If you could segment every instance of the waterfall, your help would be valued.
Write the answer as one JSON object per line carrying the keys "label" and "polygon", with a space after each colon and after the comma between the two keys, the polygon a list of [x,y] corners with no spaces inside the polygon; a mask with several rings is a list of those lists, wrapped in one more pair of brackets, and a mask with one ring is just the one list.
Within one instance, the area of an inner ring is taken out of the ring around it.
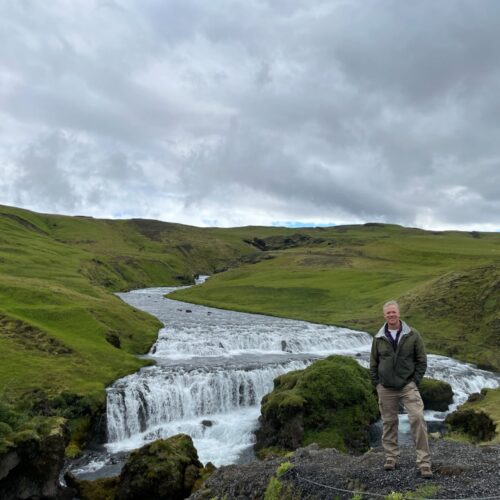
{"label": "waterfall", "polygon": [[366,333],[348,329],[280,318],[221,310],[177,302],[163,296],[174,288],[153,288],[118,295],[130,304],[155,315],[165,324],[149,354],[158,363],[119,380],[107,389],[107,406],[108,450],[115,452],[132,449],[152,440],[182,432],[188,433],[193,439],[202,461],[210,460],[218,465],[237,461],[245,451],[251,452],[262,397],[272,390],[274,377],[292,370],[303,369],[316,359],[337,353],[367,358],[371,343],[371,336]]}
{"label": "waterfall", "polygon": [[[129,304],[157,316],[165,324],[148,356],[156,361],[155,365],[118,380],[107,389],[108,452],[114,454],[137,448],[148,442],[183,432],[192,437],[202,462],[212,461],[217,466],[251,459],[254,434],[260,410],[261,397],[272,390],[274,377],[292,370],[303,369],[315,360],[331,354],[352,355],[362,366],[367,366],[372,337],[364,332],[294,320],[215,309],[171,300],[164,296],[177,288],[151,288],[117,295]],[[483,388],[500,386],[500,374],[488,372],[443,356],[429,355],[427,376],[451,383],[454,393],[453,408],[467,399],[468,395]],[[109,457],[91,458],[83,468],[73,470],[75,474],[97,476],[96,469],[110,467],[116,473],[116,460]],[[426,420],[443,420],[447,412],[426,412]],[[407,427],[406,417],[402,414],[400,430]]]}
{"label": "waterfall", "polygon": [[120,441],[176,420],[187,420],[194,421],[198,417],[208,418],[212,415],[233,412],[239,409],[258,406],[263,396],[272,390],[273,378],[290,370],[302,369],[308,365],[308,361],[292,361],[287,363],[273,365],[251,370],[216,368],[197,368],[189,370],[182,368],[170,369],[162,367],[153,367],[145,369],[138,373],[121,379],[107,391],[108,442]]}
{"label": "waterfall", "polygon": [[458,361],[444,356],[436,355],[429,355],[426,376],[449,383],[452,387],[454,398],[453,404],[450,408],[451,412],[459,405],[465,402],[470,394],[480,392],[483,387],[496,388],[500,386],[500,374],[479,369],[470,364]]}
{"label": "waterfall", "polygon": [[367,347],[372,338],[367,334],[334,327],[325,327],[298,322],[292,323],[285,334],[281,328],[277,330],[275,324],[261,324],[257,332],[254,324],[236,324],[229,330],[226,325],[219,325],[210,329],[211,336],[205,335],[207,329],[206,325],[195,325],[185,328],[181,331],[176,331],[172,328],[165,328],[161,330],[157,341],[151,349],[151,354],[155,357],[186,358],[197,356],[220,356],[247,353],[301,353],[322,354],[330,352],[352,351]]}

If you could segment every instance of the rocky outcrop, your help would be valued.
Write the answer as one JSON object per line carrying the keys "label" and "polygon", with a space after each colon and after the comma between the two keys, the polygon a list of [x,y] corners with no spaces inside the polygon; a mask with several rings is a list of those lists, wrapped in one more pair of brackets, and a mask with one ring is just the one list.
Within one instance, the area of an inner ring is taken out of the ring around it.
{"label": "rocky outcrop", "polygon": [[119,476],[91,481],[85,480],[79,480],[69,473],[65,477],[67,483],[78,492],[78,497],[82,500],[146,500],[182,500],[189,496],[195,487],[197,481],[205,479],[216,469],[209,463],[205,469],[198,459],[197,452],[190,436],[183,434],[179,434],[167,439],[161,439],[146,445],[130,454]]}
{"label": "rocky outcrop", "polygon": [[498,494],[500,490],[500,477],[497,472],[500,461],[500,446],[477,446],[437,439],[430,442],[434,476],[431,481],[421,478],[415,466],[415,450],[413,445],[402,446],[398,467],[389,473],[383,470],[384,456],[381,448],[376,448],[362,455],[343,454],[333,449],[321,449],[316,445],[298,449],[289,456],[241,465],[222,466],[206,481],[201,489],[190,496],[189,500],[209,500],[213,498],[237,500],[254,500],[266,498],[273,485],[275,491],[280,490],[282,495],[274,498],[329,500],[333,498],[348,499],[363,493],[369,498],[388,495],[393,492],[413,493],[413,497],[464,498],[487,497]]}
{"label": "rocky outcrop", "polygon": [[158,440],[133,452],[128,459],[121,473],[118,490],[117,499],[121,500],[158,499],[181,500],[189,496],[203,466],[198,459],[197,453],[190,436],[180,434],[165,440]]}
{"label": "rocky outcrop", "polygon": [[451,385],[445,382],[428,378],[423,378],[419,386],[419,390],[421,394],[424,404],[425,410],[443,411],[447,411],[449,406],[453,401],[453,393]]}
{"label": "rocky outcrop", "polygon": [[59,484],[59,473],[63,466],[65,448],[69,441],[69,435],[63,419],[55,419],[51,421],[52,427],[41,432],[30,430],[18,434],[16,444],[8,449],[0,458],[0,499],[5,500],[14,500],[34,498],[47,499],[59,498],[61,494],[61,488]]}
{"label": "rocky outcrop", "polygon": [[278,448],[292,450],[302,445],[315,442],[324,447],[334,447],[343,451],[365,451],[368,447],[368,428],[378,417],[378,406],[371,384],[368,371],[351,358],[340,356],[331,356],[314,363],[306,369],[288,373],[276,378],[274,382],[274,390],[262,399],[259,428],[256,432],[256,451],[272,448]]}
{"label": "rocky outcrop", "polygon": [[492,440],[496,433],[496,425],[488,415],[484,412],[471,409],[460,409],[448,415],[445,421],[452,431],[457,431],[468,435],[473,442],[487,441]]}
{"label": "rocky outcrop", "polygon": [[498,429],[500,424],[499,423],[498,409],[500,402],[500,388],[483,388],[480,393],[474,393],[469,396],[468,400],[446,418],[446,423],[449,429],[453,433],[466,434],[473,442],[488,441],[499,443]]}

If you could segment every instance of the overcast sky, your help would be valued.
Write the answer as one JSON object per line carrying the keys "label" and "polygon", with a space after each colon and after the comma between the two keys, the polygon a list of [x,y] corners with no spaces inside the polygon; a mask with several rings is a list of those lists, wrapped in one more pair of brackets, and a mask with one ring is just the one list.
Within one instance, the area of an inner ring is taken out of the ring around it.
{"label": "overcast sky", "polygon": [[0,0],[0,203],[46,212],[117,218],[141,217],[199,225],[337,224],[376,221],[437,229],[500,230],[500,1],[494,0],[313,0],[309,1],[277,0]]}

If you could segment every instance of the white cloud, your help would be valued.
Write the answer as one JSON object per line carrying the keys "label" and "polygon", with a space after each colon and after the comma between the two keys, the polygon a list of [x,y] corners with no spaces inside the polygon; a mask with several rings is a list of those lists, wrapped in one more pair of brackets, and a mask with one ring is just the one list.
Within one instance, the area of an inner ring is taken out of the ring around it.
{"label": "white cloud", "polygon": [[348,0],[318,1],[310,6],[292,0],[212,2],[197,0],[160,1],[110,0],[102,2],[56,0],[52,2],[6,2],[0,5],[0,182],[2,203],[26,206],[36,210],[108,217],[147,217],[200,225],[216,221],[219,225],[270,224],[274,221],[349,222],[383,221],[436,228],[500,228],[499,173],[500,54],[500,5],[494,0],[442,0],[361,2]]}

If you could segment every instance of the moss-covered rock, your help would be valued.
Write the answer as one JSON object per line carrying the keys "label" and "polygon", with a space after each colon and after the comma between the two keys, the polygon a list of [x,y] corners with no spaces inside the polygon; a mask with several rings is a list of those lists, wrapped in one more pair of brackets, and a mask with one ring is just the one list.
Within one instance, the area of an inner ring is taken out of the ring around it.
{"label": "moss-covered rock", "polygon": [[165,440],[158,440],[131,453],[121,473],[117,499],[121,500],[158,499],[181,500],[189,496],[196,481],[199,477],[203,467],[198,458],[197,452],[190,436],[183,434],[179,434]]}
{"label": "moss-covered rock", "polygon": [[500,427],[500,388],[483,388],[480,393],[475,393],[470,396],[467,402],[463,404],[454,412],[448,416],[446,422],[455,437],[464,434],[469,437],[472,441],[488,441],[494,444],[500,444],[500,434],[498,430]]}
{"label": "moss-covered rock", "polygon": [[365,451],[368,447],[368,426],[378,418],[378,405],[372,389],[368,371],[351,358],[340,356],[332,356],[314,363],[308,369],[291,372],[276,378],[274,382],[274,390],[263,398],[261,408],[260,427],[256,432],[256,450],[272,447],[291,449],[314,442],[323,447],[334,447],[342,451]]}
{"label": "moss-covered rock", "polygon": [[453,393],[451,385],[446,382],[441,381],[429,378],[423,378],[419,386],[419,390],[421,394],[424,404],[425,410],[443,411],[447,411],[449,406],[453,401]]}
{"label": "moss-covered rock", "polygon": [[118,476],[93,480],[79,480],[69,472],[65,477],[66,482],[70,488],[76,492],[77,497],[81,500],[93,500],[97,499],[102,500],[115,500],[117,494],[119,483],[119,478]]}
{"label": "moss-covered rock", "polygon": [[5,500],[24,498],[55,498],[61,490],[59,483],[59,474],[64,462],[64,451],[69,439],[69,434],[63,418],[40,418],[29,420],[29,426],[21,427],[15,432],[10,434],[6,451],[0,454],[0,499]]}
{"label": "moss-covered rock", "polygon": [[197,480],[195,482],[192,489],[193,492],[197,491],[202,487],[204,483],[217,469],[213,463],[212,462],[208,462],[202,470],[200,470],[199,476]]}
{"label": "moss-covered rock", "polygon": [[490,417],[484,411],[476,411],[472,409],[460,409],[447,416],[445,421],[452,431],[457,431],[465,434],[469,436],[473,442],[490,441],[495,437],[496,431],[496,426]]}

